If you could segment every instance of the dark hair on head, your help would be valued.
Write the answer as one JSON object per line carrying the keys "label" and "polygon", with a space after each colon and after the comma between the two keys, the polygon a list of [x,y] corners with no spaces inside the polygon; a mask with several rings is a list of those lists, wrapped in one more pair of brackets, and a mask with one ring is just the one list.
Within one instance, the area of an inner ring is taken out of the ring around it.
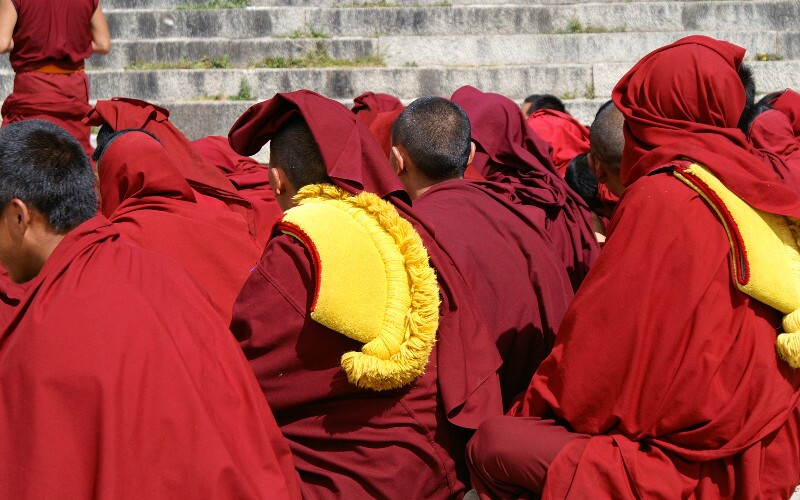
{"label": "dark hair on head", "polygon": [[104,123],[98,132],[96,140],[97,146],[91,158],[97,163],[99,163],[102,157],[112,142],[124,134],[131,132],[140,132],[148,135],[160,143],[157,137],[152,133],[144,129],[129,128],[118,131],[114,131],[108,124]]}
{"label": "dark hair on head", "polygon": [[625,141],[623,129],[624,125],[624,117],[615,105],[613,100],[608,100],[598,109],[590,129],[590,140],[592,155],[597,155],[609,168],[618,170],[621,160]]}
{"label": "dark hair on head", "polygon": [[0,205],[5,206],[14,198],[18,198],[44,215],[52,230],[64,234],[97,214],[97,199],[94,187],[95,179],[88,156],[76,139],[59,126],[43,120],[29,120],[10,124],[0,129]]}
{"label": "dark hair on head", "polygon": [[737,125],[742,131],[746,134],[755,116],[755,105],[756,85],[752,70],[748,65],[741,64],[738,74],[744,88],[746,100],[745,105]]}
{"label": "dark hair on head", "polygon": [[583,199],[592,210],[597,209],[602,205],[598,198],[598,182],[589,167],[588,160],[588,153],[581,153],[575,157],[569,164],[565,173],[565,180],[570,187]]}
{"label": "dark hair on head", "polygon": [[471,125],[468,117],[461,107],[449,100],[441,97],[427,96],[415,100],[398,116],[393,125],[391,134],[392,144],[402,146],[416,166],[431,180],[441,180],[462,177],[468,163],[471,146]]}
{"label": "dark hair on head", "polygon": [[270,165],[283,169],[294,188],[298,190],[306,185],[324,183],[332,183],[317,144],[303,117],[295,116],[284,122],[270,142]]}
{"label": "dark hair on head", "polygon": [[556,96],[549,94],[535,94],[527,97],[524,101],[524,103],[531,103],[531,104],[526,113],[528,117],[537,110],[542,109],[550,109],[566,113],[566,109],[562,101]]}

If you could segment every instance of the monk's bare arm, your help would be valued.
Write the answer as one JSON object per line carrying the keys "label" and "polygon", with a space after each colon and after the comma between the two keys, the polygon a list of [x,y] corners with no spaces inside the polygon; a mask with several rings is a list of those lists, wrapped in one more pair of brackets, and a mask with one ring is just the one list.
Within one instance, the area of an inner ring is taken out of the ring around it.
{"label": "monk's bare arm", "polygon": [[[103,13],[100,3],[98,1],[98,5],[90,21],[91,32],[92,36],[92,50],[94,54],[99,54],[103,55],[109,53],[111,46],[111,38],[106,19]],[[2,0],[10,3],[11,0]]]}
{"label": "monk's bare arm", "polygon": [[0,53],[7,53],[12,51],[14,47],[13,37],[13,33],[17,20],[17,12],[11,0],[0,0]]}

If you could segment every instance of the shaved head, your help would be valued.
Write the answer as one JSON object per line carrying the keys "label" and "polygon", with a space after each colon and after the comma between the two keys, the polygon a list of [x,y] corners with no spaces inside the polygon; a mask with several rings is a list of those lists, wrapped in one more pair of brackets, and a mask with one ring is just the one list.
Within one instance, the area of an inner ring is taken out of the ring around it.
{"label": "shaved head", "polygon": [[295,117],[286,121],[271,140],[270,145],[270,165],[284,170],[288,179],[297,190],[307,185],[321,183],[332,183],[327,174],[327,170],[315,140],[305,121],[300,117]]}
{"label": "shaved head", "polygon": [[441,180],[462,177],[468,163],[471,149],[471,128],[469,119],[466,114],[457,104],[440,97],[422,97],[411,103],[397,118],[392,128],[392,146],[402,146],[418,169],[431,180]]}
{"label": "shaved head", "polygon": [[614,104],[612,100],[608,100],[598,111],[590,129],[590,142],[593,155],[600,157],[608,166],[618,172],[622,156],[624,144],[624,136],[623,131],[624,117]]}

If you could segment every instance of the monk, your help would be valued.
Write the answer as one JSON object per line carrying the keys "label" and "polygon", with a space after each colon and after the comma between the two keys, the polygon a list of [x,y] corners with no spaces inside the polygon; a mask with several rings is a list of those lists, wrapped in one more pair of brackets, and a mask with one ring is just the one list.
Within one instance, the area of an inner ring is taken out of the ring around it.
{"label": "monk", "polygon": [[243,197],[265,205],[263,210],[265,214],[260,223],[271,228],[283,213],[275,198],[275,196],[269,183],[268,168],[252,158],[247,156],[240,155],[231,148],[227,138],[222,136],[209,136],[192,142],[192,146],[212,165],[219,169],[234,186]]}
{"label": "monk", "polygon": [[212,209],[198,204],[190,187],[159,142],[143,131],[117,132],[105,148],[97,163],[102,213],[122,235],[139,246],[171,258],[183,266],[208,296],[211,303],[225,324],[230,323],[234,301],[261,252],[249,236],[244,220],[233,212]]}
{"label": "monk", "polygon": [[15,73],[13,92],[7,97],[2,106],[3,125],[27,119],[44,119],[62,126],[80,142],[87,154],[91,154],[90,128],[80,122],[89,109],[89,85],[84,69],[85,59],[94,54],[108,54],[111,46],[110,34],[99,0],[78,0],[74,1],[52,0],[25,1],[21,0],[1,0],[0,5],[0,53],[10,53],[10,64]]}
{"label": "monk", "polygon": [[573,285],[573,289],[577,289],[599,253],[599,246],[592,229],[590,211],[580,197],[569,188],[561,175],[557,173],[548,153],[549,145],[532,131],[517,107],[511,100],[498,94],[484,93],[468,85],[457,90],[452,97],[452,101],[460,106],[468,114],[472,128],[472,139],[476,144],[476,152],[471,167],[489,181],[509,184],[510,201],[514,203],[532,219],[537,218],[539,227],[544,227],[552,244],[561,258]]}
{"label": "monk", "polygon": [[[609,240],[566,314],[551,355],[539,367],[523,400],[508,416],[486,421],[469,444],[468,456],[473,484],[484,498],[517,496],[531,491],[548,498],[788,498],[800,480],[800,436],[798,432],[800,385],[800,354],[792,346],[797,333],[779,334],[783,312],[800,304],[779,304],[792,296],[781,291],[795,286],[793,271],[764,275],[766,267],[791,262],[762,244],[788,248],[762,220],[769,220],[778,227],[800,216],[800,196],[793,185],[758,158],[737,125],[745,103],[745,92],[737,71],[746,50],[729,43],[693,35],[650,53],[635,65],[615,87],[612,99],[625,118],[621,179],[626,189],[612,221]],[[788,332],[797,332],[792,311],[783,323]]]}
{"label": "monk", "polygon": [[[782,162],[798,182],[800,178],[800,127],[794,122],[800,112],[800,97],[790,89],[783,92],[778,92],[765,96],[754,108],[749,117],[749,121],[744,124],[743,130],[747,135],[749,142],[772,163]],[[796,103],[790,104],[793,98]]]}
{"label": "monk", "polygon": [[577,155],[589,151],[589,130],[572,116],[565,112],[545,108],[534,111],[527,117],[526,122],[534,132],[551,146],[550,157],[559,174],[563,177],[570,162]]}
{"label": "monk", "polygon": [[429,223],[439,243],[450,248],[456,264],[475,294],[503,362],[500,374],[505,408],[526,387],[535,369],[552,348],[560,321],[573,295],[568,276],[543,229],[511,203],[507,184],[463,180],[463,174],[475,151],[469,119],[461,108],[447,99],[436,97],[423,97],[411,103],[395,122],[392,131],[392,164],[412,199],[415,212]]}
{"label": "monk", "polygon": [[590,129],[590,138],[591,144],[590,151],[587,157],[589,168],[602,186],[598,192],[598,198],[613,209],[625,189],[620,179],[620,165],[625,141],[623,133],[624,118],[611,99],[600,106]]}
{"label": "monk", "polygon": [[60,127],[46,121],[28,120],[0,128],[0,261],[15,282],[27,284],[27,292],[0,336],[0,498],[223,498],[300,498],[292,458],[246,362],[227,329],[188,274],[173,261],[128,243],[105,217],[97,214],[93,171],[79,143]]}
{"label": "monk", "polygon": [[549,109],[558,111],[566,114],[566,109],[562,101],[556,96],[549,94],[533,94],[525,98],[521,106],[521,111],[526,118],[536,111],[542,109]]}
{"label": "monk", "polygon": [[486,418],[503,412],[498,374],[501,361],[475,300],[447,250],[439,244],[408,204],[409,199],[372,134],[345,106],[308,90],[282,94],[250,108],[234,125],[229,136],[234,150],[250,156],[270,141],[270,179],[278,200],[287,211],[236,301],[231,328],[247,356],[294,455],[304,498],[459,498],[465,490],[464,440]]}
{"label": "monk", "polygon": [[84,123],[94,126],[100,126],[97,138],[98,149],[102,149],[113,132],[128,129],[143,129],[153,134],[162,144],[170,157],[194,191],[198,203],[213,208],[237,213],[245,220],[251,237],[262,250],[271,230],[270,222],[274,221],[274,206],[260,200],[243,196],[225,175],[207,161],[177,127],[169,120],[169,111],[160,107],[141,100],[117,97],[110,100],[99,100],[84,119]]}

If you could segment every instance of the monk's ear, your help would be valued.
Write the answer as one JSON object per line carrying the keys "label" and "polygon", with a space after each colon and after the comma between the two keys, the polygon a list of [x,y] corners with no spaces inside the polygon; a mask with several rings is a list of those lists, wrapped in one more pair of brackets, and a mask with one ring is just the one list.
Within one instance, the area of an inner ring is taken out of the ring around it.
{"label": "monk's ear", "polygon": [[285,186],[285,182],[283,172],[279,169],[275,167],[270,166],[268,170],[269,172],[269,181],[275,195],[280,195],[281,193],[286,191],[287,187]]}
{"label": "monk's ear", "polygon": [[6,209],[3,213],[3,222],[6,226],[9,232],[10,237],[16,242],[21,242],[31,223],[32,215],[30,208],[20,199],[14,198],[9,203]]}
{"label": "monk's ear", "polygon": [[395,171],[398,176],[402,175],[406,171],[406,167],[404,163],[403,157],[397,146],[392,146],[390,152],[390,162]]}
{"label": "monk's ear", "polygon": [[595,177],[599,183],[605,184],[608,180],[608,175],[606,169],[605,164],[590,151],[587,156],[587,160],[590,170]]}
{"label": "monk's ear", "polygon": [[467,163],[467,166],[471,165],[474,159],[474,158],[476,151],[476,144],[472,140],[470,143],[470,151]]}

